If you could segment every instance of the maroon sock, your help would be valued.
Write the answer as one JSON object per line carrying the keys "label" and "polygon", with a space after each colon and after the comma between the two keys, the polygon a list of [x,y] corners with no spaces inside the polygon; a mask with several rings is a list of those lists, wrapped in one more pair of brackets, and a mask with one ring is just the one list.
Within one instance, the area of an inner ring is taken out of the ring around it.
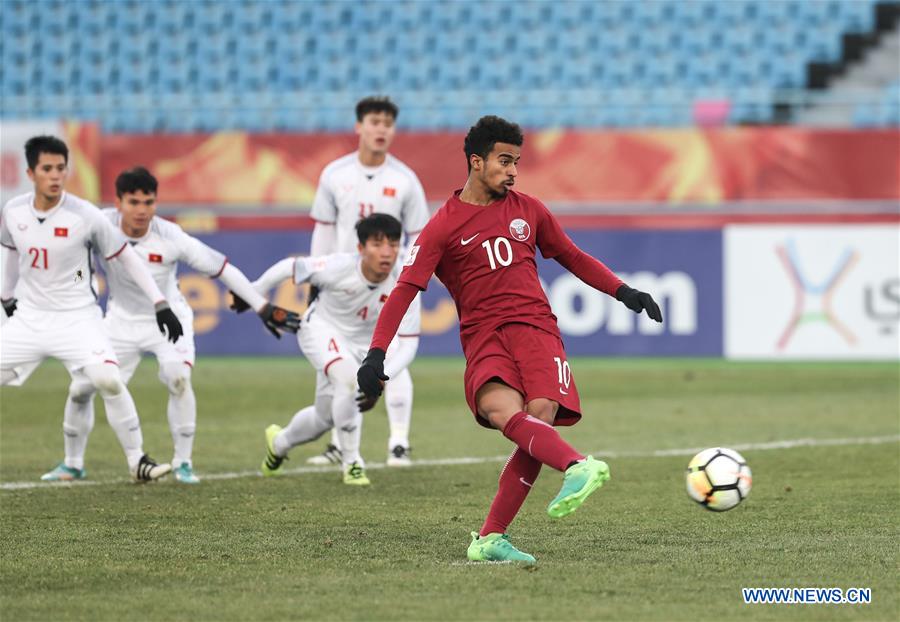
{"label": "maroon sock", "polygon": [[504,533],[517,514],[536,479],[543,464],[517,447],[508,460],[500,475],[498,490],[479,535],[483,536],[492,533]]}
{"label": "maroon sock", "polygon": [[553,427],[546,423],[523,412],[518,412],[509,419],[502,433],[525,452],[540,462],[560,471],[564,471],[574,462],[585,458],[562,439]]}

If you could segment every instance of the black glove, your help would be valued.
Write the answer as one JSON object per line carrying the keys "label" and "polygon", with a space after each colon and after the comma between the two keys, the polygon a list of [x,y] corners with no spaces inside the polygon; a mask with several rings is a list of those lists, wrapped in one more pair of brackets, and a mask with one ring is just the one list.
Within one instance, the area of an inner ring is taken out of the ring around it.
{"label": "black glove", "polygon": [[320,292],[319,288],[317,286],[310,284],[307,299],[307,306],[311,305],[317,298]]}
{"label": "black glove", "polygon": [[385,351],[377,348],[372,348],[368,352],[357,373],[357,379],[360,390],[365,396],[376,399],[383,393],[384,382],[389,379],[384,373],[384,367]]}
{"label": "black glove", "polygon": [[[258,313],[267,329],[277,338],[281,338],[279,330],[295,333],[299,330],[301,317],[296,313],[268,303],[266,303]],[[236,296],[235,301],[239,300],[245,302]]]}
{"label": "black glove", "polygon": [[376,405],[379,398],[377,397],[367,397],[364,393],[360,392],[356,399],[359,411],[362,413],[366,412],[372,409]]}
{"label": "black glove", "polygon": [[183,327],[175,314],[170,308],[167,302],[164,301],[156,304],[156,319],[160,332],[167,336],[168,340],[174,343],[184,334]]}
{"label": "black glove", "polygon": [[17,299],[13,297],[13,298],[2,300],[2,306],[4,311],[8,317],[12,317],[17,308]]}
{"label": "black glove", "polygon": [[229,290],[233,300],[229,307],[231,309],[237,313],[242,313],[247,310],[251,308],[249,304],[236,294]]}
{"label": "black glove", "polygon": [[615,297],[633,311],[639,314],[642,310],[646,310],[648,316],[652,319],[661,323],[663,320],[661,311],[658,305],[653,299],[650,294],[635,289],[623,284],[617,289]]}

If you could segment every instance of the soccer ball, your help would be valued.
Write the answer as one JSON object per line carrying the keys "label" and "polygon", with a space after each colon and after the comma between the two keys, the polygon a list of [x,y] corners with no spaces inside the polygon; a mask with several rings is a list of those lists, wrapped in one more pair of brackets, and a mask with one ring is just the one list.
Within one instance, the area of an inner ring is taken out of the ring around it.
{"label": "soccer ball", "polygon": [[752,480],[751,471],[744,458],[736,451],[725,448],[711,448],[699,452],[689,463],[686,476],[687,492],[692,499],[707,509],[713,511],[728,511],[742,502],[750,492]]}

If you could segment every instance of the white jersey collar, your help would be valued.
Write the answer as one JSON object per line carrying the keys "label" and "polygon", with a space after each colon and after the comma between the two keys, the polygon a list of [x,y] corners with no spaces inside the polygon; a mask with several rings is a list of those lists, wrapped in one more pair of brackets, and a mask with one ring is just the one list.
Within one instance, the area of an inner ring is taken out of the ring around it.
{"label": "white jersey collar", "polygon": [[64,203],[68,195],[63,190],[56,205],[54,205],[51,209],[44,211],[36,210],[35,203],[36,193],[32,193],[29,205],[34,216],[39,219],[45,220],[55,214]]}

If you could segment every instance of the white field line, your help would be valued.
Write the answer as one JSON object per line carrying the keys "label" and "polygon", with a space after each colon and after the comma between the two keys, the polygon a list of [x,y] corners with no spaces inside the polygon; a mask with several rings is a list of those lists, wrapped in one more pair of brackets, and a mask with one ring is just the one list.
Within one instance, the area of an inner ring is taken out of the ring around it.
{"label": "white field line", "polygon": [[[875,445],[900,442],[900,435],[822,439],[806,438],[755,443],[731,444],[726,447],[740,451],[754,451],[788,449],[813,447]],[[112,485],[130,483],[131,479],[113,479],[111,480],[91,480],[76,482],[47,483],[38,481],[10,482],[0,484],[0,490],[6,491],[55,488]],[[706,447],[693,447],[644,451],[628,451],[604,450],[591,452],[591,455],[604,458],[644,458],[692,456]],[[469,465],[492,463],[503,463],[508,459],[508,455],[484,457],[468,457],[414,460],[411,468],[422,467]],[[255,470],[233,472],[200,474],[203,481],[227,480],[251,477],[261,477],[260,471]],[[304,466],[283,469],[283,475],[297,475],[338,472],[338,466]],[[385,468],[385,463],[367,463],[366,469],[376,470]]]}

